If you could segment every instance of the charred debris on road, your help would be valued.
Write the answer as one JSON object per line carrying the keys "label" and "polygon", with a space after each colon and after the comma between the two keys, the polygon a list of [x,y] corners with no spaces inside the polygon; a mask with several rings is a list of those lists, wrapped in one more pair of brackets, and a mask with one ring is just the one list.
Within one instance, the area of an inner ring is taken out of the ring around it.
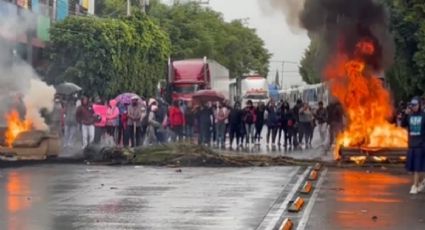
{"label": "charred debris on road", "polygon": [[357,167],[361,166],[370,167],[401,167],[401,162],[370,161],[359,164],[357,162],[339,161],[334,160],[330,161],[324,161],[319,158],[307,159],[297,159],[291,156],[291,154],[303,154],[302,152],[292,153],[283,156],[261,154],[255,154],[243,152],[238,152],[214,149],[202,146],[184,143],[174,144],[146,147],[140,147],[132,149],[125,148],[92,146],[86,149],[84,155],[86,161],[93,163],[102,163],[122,165],[122,164],[179,167],[256,167],[279,166],[311,166],[320,162],[323,166],[332,167]]}
{"label": "charred debris on road", "polygon": [[80,154],[76,154],[66,157],[60,155],[56,158],[49,158],[42,161],[0,161],[0,168],[31,165],[36,164],[76,164],[99,165],[139,165],[154,166],[177,167],[258,167],[281,166],[314,166],[317,162],[324,166],[331,167],[401,167],[400,162],[359,162],[337,160],[325,161],[319,158],[307,159],[297,159],[291,156],[295,154],[304,154],[301,152],[291,152],[286,155],[258,154],[214,149],[202,146],[184,143],[173,144],[132,148],[107,147],[96,145],[92,145],[87,148]]}

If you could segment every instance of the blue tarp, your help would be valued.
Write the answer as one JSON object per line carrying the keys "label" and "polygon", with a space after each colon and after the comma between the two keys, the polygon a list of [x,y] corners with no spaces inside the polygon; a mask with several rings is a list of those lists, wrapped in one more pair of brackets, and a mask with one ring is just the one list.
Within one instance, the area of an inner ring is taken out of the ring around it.
{"label": "blue tarp", "polygon": [[273,83],[274,84],[269,84],[269,97],[275,101],[279,101],[280,100],[279,95],[279,89],[281,89],[277,85]]}

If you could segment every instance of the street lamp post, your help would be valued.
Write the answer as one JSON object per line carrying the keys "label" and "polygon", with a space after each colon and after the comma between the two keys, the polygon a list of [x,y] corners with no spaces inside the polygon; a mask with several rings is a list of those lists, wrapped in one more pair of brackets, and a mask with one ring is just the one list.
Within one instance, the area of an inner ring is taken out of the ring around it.
{"label": "street lamp post", "polygon": [[278,61],[280,60],[273,60],[269,62],[276,63],[281,63],[282,67],[282,71],[280,72],[282,72],[281,79],[281,84],[283,87],[283,79],[285,71],[284,68],[285,68],[285,64],[291,64],[298,65],[299,63],[294,61],[282,60]]}

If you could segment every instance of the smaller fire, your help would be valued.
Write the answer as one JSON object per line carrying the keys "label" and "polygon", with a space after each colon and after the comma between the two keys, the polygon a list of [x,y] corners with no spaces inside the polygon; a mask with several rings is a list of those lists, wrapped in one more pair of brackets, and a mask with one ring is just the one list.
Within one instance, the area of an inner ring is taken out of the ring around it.
{"label": "smaller fire", "polygon": [[366,162],[367,158],[366,156],[352,156],[351,158],[350,156],[350,161],[355,162],[355,164],[359,165],[363,165]]}
{"label": "smaller fire", "polygon": [[5,143],[8,147],[12,147],[12,145],[15,140],[19,134],[26,131],[31,130],[32,126],[32,122],[28,120],[21,120],[19,114],[16,110],[12,110],[12,111],[7,114],[6,113],[7,129],[5,135]]}

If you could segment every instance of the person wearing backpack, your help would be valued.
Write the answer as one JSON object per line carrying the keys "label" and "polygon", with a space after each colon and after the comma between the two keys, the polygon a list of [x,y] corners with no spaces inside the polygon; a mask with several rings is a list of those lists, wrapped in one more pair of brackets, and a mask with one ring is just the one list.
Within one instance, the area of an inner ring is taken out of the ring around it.
{"label": "person wearing backpack", "polygon": [[250,143],[254,143],[255,128],[256,116],[255,107],[253,106],[253,102],[250,100],[247,101],[247,106],[245,107],[244,112],[243,120],[245,128],[245,135],[246,143],[247,147]]}

